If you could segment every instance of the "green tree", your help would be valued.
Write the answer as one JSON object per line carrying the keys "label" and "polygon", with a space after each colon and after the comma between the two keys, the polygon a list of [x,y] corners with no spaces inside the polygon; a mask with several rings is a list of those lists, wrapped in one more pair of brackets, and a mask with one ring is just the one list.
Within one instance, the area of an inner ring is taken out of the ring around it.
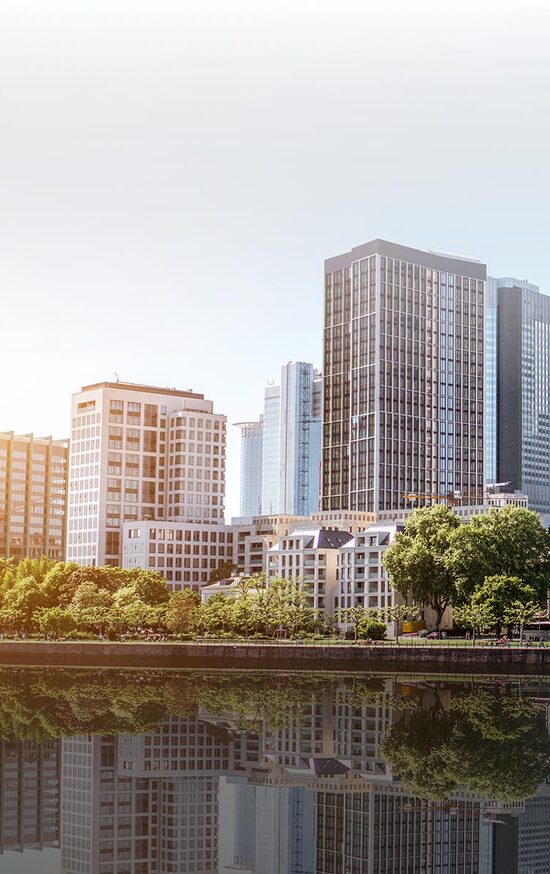
{"label": "green tree", "polygon": [[524,630],[524,626],[532,621],[540,606],[533,601],[524,602],[517,600],[508,605],[504,613],[504,622],[513,629],[518,627],[520,643],[523,643]]}
{"label": "green tree", "polygon": [[343,624],[349,625],[353,628],[354,640],[356,643],[360,637],[361,639],[369,638],[379,640],[383,639],[386,634],[386,625],[378,610],[364,608],[361,604],[346,608],[341,608],[338,612],[339,621]]}
{"label": "green tree", "polygon": [[209,576],[208,584],[213,584],[222,580],[230,579],[236,571],[236,566],[229,560],[223,560],[216,568],[212,570]]}
{"label": "green tree", "polygon": [[163,577],[159,572],[150,570],[140,569],[136,571],[132,571],[130,576],[131,584],[135,587],[137,595],[143,602],[152,606],[167,603],[170,596],[170,592]]}
{"label": "green tree", "polygon": [[481,691],[453,697],[449,709],[445,710],[438,701],[434,707],[407,712],[390,730],[381,747],[382,754],[413,796],[435,800],[446,798],[460,786],[477,795],[502,801],[519,801],[535,795],[539,786],[550,773],[550,744],[542,712],[535,704],[522,699],[490,692]]}
{"label": "green tree", "polygon": [[172,595],[168,604],[166,614],[166,622],[168,629],[176,633],[182,634],[187,634],[195,632],[200,622],[200,612],[201,608],[200,595],[196,592],[190,589],[185,589]]}
{"label": "green tree", "polygon": [[533,588],[517,577],[500,575],[486,578],[482,586],[475,591],[470,600],[471,608],[485,610],[487,619],[492,618],[490,625],[495,625],[498,634],[502,626],[507,624],[507,617],[512,606],[517,602],[524,605],[531,605],[536,599],[536,594]]}
{"label": "green tree", "polygon": [[451,549],[446,562],[455,576],[461,600],[467,600],[475,590],[483,585],[486,578],[496,576],[517,577],[534,590],[536,602],[543,603],[546,599],[550,581],[550,536],[542,525],[537,513],[521,508],[508,507],[500,509],[493,509],[486,513],[473,517],[468,524],[459,526],[453,535]]}
{"label": "green tree", "polygon": [[494,625],[494,618],[492,610],[490,606],[482,602],[469,603],[454,607],[453,618],[453,622],[461,626],[464,626],[472,631],[473,644],[475,645],[476,635],[477,632],[481,633],[483,629]]}
{"label": "green tree", "polygon": [[439,628],[444,611],[449,606],[454,603],[457,594],[455,573],[449,569],[448,562],[453,536],[461,525],[460,520],[449,508],[442,506],[436,506],[418,509],[410,516],[405,524],[404,532],[397,535],[395,542],[383,554],[383,563],[389,574],[391,584],[406,602],[410,596],[416,604],[430,607],[435,612],[437,628]]}
{"label": "green tree", "polygon": [[74,595],[71,602],[70,607],[78,612],[91,608],[100,607],[109,607],[113,601],[111,593],[104,589],[100,589],[94,582],[84,582],[79,586]]}
{"label": "green tree", "polygon": [[399,645],[399,639],[401,626],[404,621],[415,620],[419,619],[420,613],[418,607],[405,604],[399,604],[388,607],[380,612],[386,623],[394,622],[396,644]]}
{"label": "green tree", "polygon": [[232,600],[221,593],[212,596],[203,604],[200,613],[200,629],[204,634],[215,635],[226,633],[230,631],[232,627]]}
{"label": "green tree", "polygon": [[27,631],[31,631],[33,624],[33,614],[39,608],[45,605],[45,598],[42,586],[37,581],[34,576],[28,576],[16,580],[15,585],[5,593],[3,608],[7,610],[13,610],[24,615],[23,628]]}
{"label": "green tree", "polygon": [[36,611],[33,618],[41,633],[49,637],[57,638],[65,635],[72,631],[76,628],[76,620],[72,610],[57,607],[51,608],[42,608]]}

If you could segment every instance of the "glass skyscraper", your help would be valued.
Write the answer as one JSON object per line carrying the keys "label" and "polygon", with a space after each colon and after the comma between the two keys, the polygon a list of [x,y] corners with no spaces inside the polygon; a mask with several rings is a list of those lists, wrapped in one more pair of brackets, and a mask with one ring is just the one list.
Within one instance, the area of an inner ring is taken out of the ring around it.
{"label": "glass skyscraper", "polygon": [[235,423],[241,430],[241,469],[240,492],[240,516],[253,516],[261,513],[262,495],[263,432],[263,415],[258,421]]}
{"label": "glass skyscraper", "polygon": [[[241,424],[242,433],[241,456],[241,516],[286,514],[291,515],[309,515],[319,509],[319,485],[321,454],[321,429],[322,377],[309,362],[289,362],[281,368],[280,385],[269,384],[265,389],[264,412],[259,422]],[[261,450],[261,485],[258,484],[259,454]],[[256,497],[260,486],[259,510]]]}
{"label": "glass skyscraper", "polygon": [[486,438],[485,448],[487,461],[486,473],[488,480],[510,483],[509,490],[518,490],[528,496],[530,509],[550,514],[550,297],[540,292],[538,287],[525,281],[511,278],[491,278],[488,283],[486,314]]}
{"label": "glass skyscraper", "polygon": [[346,509],[373,512],[409,507],[407,495],[416,493],[418,505],[453,491],[460,491],[473,503],[482,502],[484,484],[484,398],[483,389],[485,265],[473,259],[413,249],[382,240],[374,240],[325,262],[324,409],[322,510]]}

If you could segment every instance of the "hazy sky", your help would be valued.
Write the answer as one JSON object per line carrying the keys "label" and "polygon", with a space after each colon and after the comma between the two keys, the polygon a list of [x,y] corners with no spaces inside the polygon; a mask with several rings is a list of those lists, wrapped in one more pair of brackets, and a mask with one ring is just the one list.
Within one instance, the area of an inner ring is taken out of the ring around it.
{"label": "hazy sky", "polygon": [[[476,255],[486,260],[492,273],[527,278],[550,291],[549,221],[550,16],[548,0],[416,0],[310,0],[0,0],[0,286],[2,293],[0,428],[67,435],[70,393],[85,383],[114,378],[204,391],[233,422],[258,415],[266,379],[278,376],[281,363],[291,359],[321,361],[323,259],[378,236],[411,245]],[[229,429],[228,511],[238,512],[239,433]]]}

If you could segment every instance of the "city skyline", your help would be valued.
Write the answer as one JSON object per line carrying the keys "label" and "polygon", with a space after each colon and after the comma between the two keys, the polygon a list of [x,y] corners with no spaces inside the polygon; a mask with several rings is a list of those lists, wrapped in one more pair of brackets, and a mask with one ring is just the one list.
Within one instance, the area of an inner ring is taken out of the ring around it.
{"label": "city skyline", "polygon": [[[226,520],[240,516],[241,492],[241,437],[230,426],[227,430],[226,499]],[[67,415],[67,427],[57,431],[52,427],[40,427],[40,417],[31,418],[24,418],[18,421],[27,422],[28,428],[14,426],[12,422],[6,422],[4,430],[22,434],[26,433],[34,435],[35,439],[42,439],[43,435],[53,436],[56,441],[68,440],[70,431],[70,397],[79,390],[73,385],[69,396],[65,400]],[[490,320],[495,290],[499,283],[509,284],[513,283],[520,287],[535,289],[538,294],[544,298],[550,296],[550,292],[526,279],[500,279],[494,278],[505,274],[494,270],[491,265],[487,265],[487,283],[486,287],[487,315]],[[496,440],[495,425],[486,421],[487,435],[484,447],[487,462],[486,481],[492,481],[496,476],[496,467],[493,455],[493,445]],[[436,251],[430,248],[418,250],[432,254],[436,257],[450,257],[454,259],[464,259],[473,263],[479,262],[480,259],[462,255],[446,250]],[[139,383],[131,379],[126,380],[114,371],[111,380],[108,376],[105,381],[109,382],[134,385],[151,385],[151,380]],[[266,393],[279,377],[281,366],[273,368],[275,376],[263,379],[260,392]],[[63,419],[59,411],[64,408],[62,402],[53,413],[50,394],[47,408],[50,422]],[[222,398],[213,398],[217,411],[231,422],[231,416],[226,414]],[[167,373],[167,378],[157,384],[164,389],[173,390],[174,380],[169,379]],[[488,322],[485,326],[486,344],[490,343],[493,329]],[[322,297],[319,290],[318,305],[321,323],[323,312]],[[315,367],[315,361],[322,360],[322,340],[319,345],[319,355],[312,359]],[[304,349],[312,337],[305,331],[304,336]],[[202,385],[196,385],[195,390],[207,395]],[[249,413],[248,417],[244,417],[245,421],[252,422],[254,413]],[[399,241],[397,247],[412,248],[407,244]],[[256,379],[251,377],[249,385],[256,385]],[[252,411],[260,409],[257,403],[251,407]],[[176,387],[180,391],[185,383],[180,382]],[[486,414],[494,417],[488,405]],[[92,383],[100,381],[95,373],[95,378]],[[488,358],[486,368],[492,367]],[[321,367],[318,371],[323,375]]]}

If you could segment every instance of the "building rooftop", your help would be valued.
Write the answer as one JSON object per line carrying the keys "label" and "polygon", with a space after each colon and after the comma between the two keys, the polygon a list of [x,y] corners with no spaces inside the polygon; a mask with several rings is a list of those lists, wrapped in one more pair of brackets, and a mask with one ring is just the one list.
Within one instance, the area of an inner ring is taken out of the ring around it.
{"label": "building rooftop", "polygon": [[112,381],[105,381],[81,387],[81,392],[85,391],[104,388],[112,388],[147,393],[152,393],[203,400],[205,399],[204,394],[194,392],[191,390],[181,390],[174,388],[160,387],[120,381],[110,382]]}
{"label": "building rooftop", "polygon": [[51,435],[45,436],[37,436],[32,433],[22,434],[17,434],[13,431],[0,431],[0,437],[26,442],[41,443],[67,447],[69,444],[69,439],[67,438],[54,439]]}
{"label": "building rooftop", "polygon": [[[293,539],[304,539],[308,541],[303,544],[304,548],[317,549],[338,549],[345,545],[352,539],[352,535],[346,531],[319,528],[315,529],[294,530],[286,536]],[[269,550],[271,552],[282,551],[280,542]]]}
{"label": "building rooftop", "polygon": [[377,254],[419,265],[440,270],[444,272],[456,273],[484,281],[487,277],[487,270],[485,264],[471,257],[418,249],[378,238],[353,248],[348,252],[325,260],[325,270],[329,272],[349,267],[353,262]]}

